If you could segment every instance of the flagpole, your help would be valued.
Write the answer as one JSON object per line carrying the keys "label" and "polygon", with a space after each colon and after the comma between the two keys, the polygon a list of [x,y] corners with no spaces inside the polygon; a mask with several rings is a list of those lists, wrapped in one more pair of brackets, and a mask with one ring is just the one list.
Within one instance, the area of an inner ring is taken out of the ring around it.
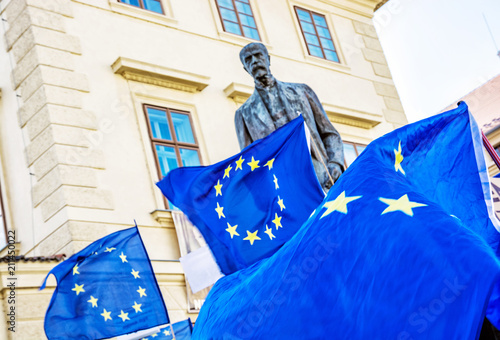
{"label": "flagpole", "polygon": [[482,136],[483,144],[486,149],[494,162],[499,170],[500,168],[500,158],[499,156],[489,141],[484,133],[484,132],[481,131]]}

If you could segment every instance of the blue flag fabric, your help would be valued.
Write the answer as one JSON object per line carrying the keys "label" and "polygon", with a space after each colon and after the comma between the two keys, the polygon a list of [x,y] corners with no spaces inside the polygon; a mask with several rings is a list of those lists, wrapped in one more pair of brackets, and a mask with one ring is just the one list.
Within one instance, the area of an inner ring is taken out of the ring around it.
{"label": "blue flag fabric", "polygon": [[477,339],[492,290],[500,273],[500,266],[496,255],[499,237],[497,221],[492,222],[487,203],[490,195],[478,128],[464,103],[456,109],[398,129],[372,142],[339,179],[312,216],[290,240],[272,256],[232,275],[222,278],[214,285],[201,310],[194,329],[193,339]]}
{"label": "blue flag fabric", "polygon": [[56,277],[57,285],[45,316],[44,327],[48,339],[97,339],[108,338],[154,327],[169,322],[168,315],[147,254],[137,227],[116,232],[98,240],[52,269],[47,276],[40,289],[44,289],[48,276],[52,274]]}
{"label": "blue flag fabric", "polygon": [[[149,337],[144,338],[141,340],[190,340],[192,335],[193,326],[191,321],[189,317],[188,319],[169,325],[165,327],[161,328],[159,332],[154,334]],[[172,329],[175,335],[175,339],[172,333]]]}
{"label": "blue flag fabric", "polygon": [[167,198],[184,212],[203,235],[223,273],[228,274],[247,267],[255,262],[272,254],[291,238],[311,213],[325,197],[314,171],[307,144],[304,117],[300,116],[266,137],[251,144],[240,153],[216,164],[210,166],[184,167],[173,170],[157,184]]}

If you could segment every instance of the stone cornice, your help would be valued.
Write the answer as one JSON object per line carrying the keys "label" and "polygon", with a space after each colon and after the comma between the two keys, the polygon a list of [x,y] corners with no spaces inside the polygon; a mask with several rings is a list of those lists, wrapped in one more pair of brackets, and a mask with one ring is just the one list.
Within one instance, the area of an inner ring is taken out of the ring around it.
{"label": "stone cornice", "polygon": [[201,91],[209,85],[210,78],[206,76],[167,67],[144,62],[124,57],[120,57],[110,66],[115,74],[122,75],[125,79],[164,87],[187,92],[192,92]]}
{"label": "stone cornice", "polygon": [[370,129],[383,122],[383,116],[377,114],[356,110],[355,110],[326,103],[322,103],[323,106],[328,117],[333,123],[337,123],[361,128],[366,129]]}

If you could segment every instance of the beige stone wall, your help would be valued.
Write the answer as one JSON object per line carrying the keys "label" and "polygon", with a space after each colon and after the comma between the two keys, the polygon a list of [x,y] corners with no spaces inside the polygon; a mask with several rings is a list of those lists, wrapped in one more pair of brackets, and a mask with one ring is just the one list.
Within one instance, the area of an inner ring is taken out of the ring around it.
{"label": "beige stone wall", "polygon": [[[70,255],[102,236],[138,223],[173,321],[197,317],[186,313],[186,289],[182,270],[178,262],[179,252],[176,233],[160,192],[154,185],[158,177],[142,104],[162,106],[191,112],[203,163],[215,163],[239,151],[233,122],[235,109],[253,92],[252,78],[243,70],[238,58],[239,49],[252,40],[224,32],[214,0],[162,0],[165,16],[109,0],[5,0],[0,3],[3,26],[4,46],[0,50],[0,163],[8,227],[16,231],[19,253],[29,256],[46,256],[63,253]],[[365,144],[407,122],[371,21],[375,0],[283,0],[269,1],[251,0],[260,34],[270,52],[272,73],[282,81],[307,83],[314,89],[344,140]],[[50,296],[50,289],[41,293],[36,290],[43,277],[55,263],[32,263],[19,269],[18,274],[24,283],[19,290],[18,339],[43,338],[43,318]],[[294,5],[325,14],[341,60],[340,64],[309,56],[294,11]],[[0,271],[3,282],[2,294],[6,294],[5,273]],[[13,335],[4,329],[0,329],[0,337]]]}

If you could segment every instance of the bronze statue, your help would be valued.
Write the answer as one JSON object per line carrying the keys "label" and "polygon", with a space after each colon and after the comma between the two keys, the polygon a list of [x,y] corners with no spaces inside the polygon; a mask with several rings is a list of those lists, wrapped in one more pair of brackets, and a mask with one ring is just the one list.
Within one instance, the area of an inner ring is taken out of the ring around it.
{"label": "bronze statue", "polygon": [[312,138],[311,151],[314,168],[319,181],[323,188],[327,191],[343,172],[344,168],[343,144],[339,134],[327,117],[325,112],[319,100],[313,90],[307,84],[286,83],[276,80],[270,72],[270,58],[266,47],[260,43],[251,43],[242,48],[240,55],[240,59],[246,71],[255,79],[255,90],[248,100],[236,111],[235,120],[236,131],[241,149],[255,141],[265,137],[275,130],[297,117],[301,112],[311,133]]}

